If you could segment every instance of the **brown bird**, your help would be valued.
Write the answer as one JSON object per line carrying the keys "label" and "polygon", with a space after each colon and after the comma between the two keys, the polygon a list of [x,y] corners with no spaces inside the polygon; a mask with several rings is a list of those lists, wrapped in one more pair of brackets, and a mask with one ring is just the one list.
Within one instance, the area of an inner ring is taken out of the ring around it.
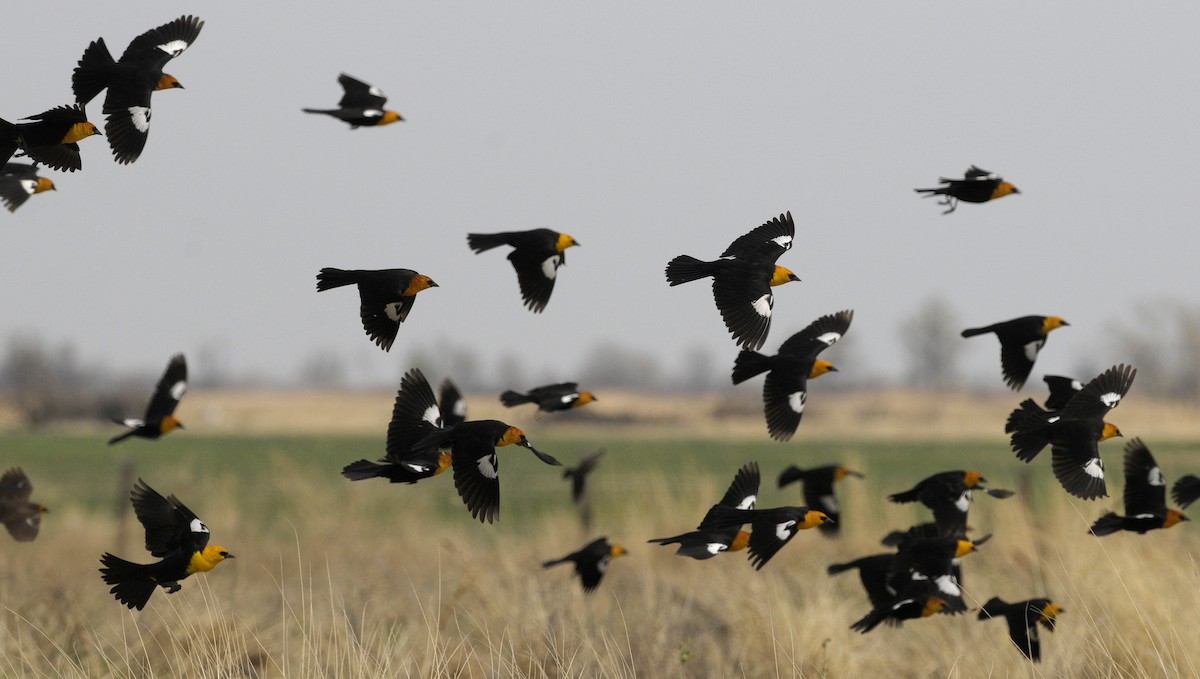
{"label": "brown bird", "polygon": [[43,505],[30,502],[32,486],[28,478],[21,468],[15,467],[5,472],[0,478],[0,521],[16,541],[24,542],[32,541],[37,537],[42,515],[50,510]]}

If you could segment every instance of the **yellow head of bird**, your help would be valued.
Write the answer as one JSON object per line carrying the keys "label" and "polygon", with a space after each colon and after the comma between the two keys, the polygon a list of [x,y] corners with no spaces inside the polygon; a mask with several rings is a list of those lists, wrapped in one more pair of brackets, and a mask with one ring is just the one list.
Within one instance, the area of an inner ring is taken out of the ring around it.
{"label": "yellow head of bird", "polygon": [[571,408],[576,408],[598,400],[592,392],[588,391],[579,392],[578,398],[571,404]]}
{"label": "yellow head of bird", "polygon": [[958,540],[956,548],[955,557],[958,558],[975,551],[976,545],[974,542],[966,540]]}
{"label": "yellow head of bird", "polygon": [[452,467],[453,461],[452,454],[447,451],[440,451],[438,455],[438,464],[434,475],[437,475]]}
{"label": "yellow head of bird", "polygon": [[93,123],[85,122],[74,123],[68,130],[61,141],[62,144],[74,143],[93,135],[100,135],[100,131]]}
{"label": "yellow head of bird", "polygon": [[211,570],[218,564],[228,558],[234,558],[234,556],[221,546],[215,545],[209,545],[202,550],[195,553],[192,557],[187,570],[189,574],[197,572],[206,572]]}
{"label": "yellow head of bird", "polygon": [[835,469],[834,476],[834,481],[839,481],[848,476],[851,476],[864,479],[865,475],[859,472],[840,466]]}
{"label": "yellow head of bird", "polygon": [[1020,194],[1020,192],[1014,184],[1002,180],[994,190],[991,198],[995,199],[1012,194]]}
{"label": "yellow head of bird", "polygon": [[164,73],[160,78],[154,89],[156,91],[177,88],[183,89],[184,87],[176,77],[172,75]]}
{"label": "yellow head of bird", "polygon": [[1169,528],[1183,521],[1189,521],[1190,519],[1184,514],[1181,511],[1173,509],[1169,509],[1164,519],[1163,528]]}
{"label": "yellow head of bird", "polygon": [[785,284],[791,282],[800,280],[796,274],[785,267],[777,265],[776,264],[770,284],[772,287]]}
{"label": "yellow head of bird", "polygon": [[808,510],[798,528],[803,529],[809,529],[827,523],[834,523],[834,520],[828,516],[823,512],[815,510]]}
{"label": "yellow head of bird", "polygon": [[411,296],[415,295],[419,292],[434,287],[439,287],[437,283],[433,281],[430,277],[422,274],[415,274],[410,280],[408,284],[402,293],[402,296]]}
{"label": "yellow head of bird", "polygon": [[739,551],[745,549],[748,545],[751,534],[749,531],[743,530],[739,530],[733,541],[732,541],[726,551]]}
{"label": "yellow head of bird", "polygon": [[922,617],[928,617],[941,611],[946,606],[947,602],[945,599],[935,596],[931,596],[927,598],[926,603],[922,611]]}
{"label": "yellow head of bird", "polygon": [[1115,425],[1104,421],[1100,439],[1102,441],[1115,437],[1123,437],[1123,436],[1119,428]]}
{"label": "yellow head of bird", "polygon": [[966,471],[964,475],[964,483],[969,488],[975,488],[980,482],[987,482],[982,473],[975,471]]}
{"label": "yellow head of bird", "polygon": [[162,418],[160,425],[160,433],[165,434],[175,429],[183,429],[185,428],[182,422],[171,414]]}
{"label": "yellow head of bird", "polygon": [[610,556],[614,558],[624,555],[628,553],[627,549],[623,546],[618,544],[612,544],[610,550]]}
{"label": "yellow head of bird", "polygon": [[57,190],[54,184],[49,178],[39,177],[34,187],[33,193],[35,194],[50,190]]}
{"label": "yellow head of bird", "polygon": [[830,362],[822,359],[816,359],[813,364],[808,377],[810,379],[814,379],[830,372],[836,372],[837,368]]}
{"label": "yellow head of bird", "polygon": [[555,246],[557,251],[561,253],[570,247],[579,245],[579,243],[571,236],[561,232],[558,236]]}
{"label": "yellow head of bird", "polygon": [[381,126],[405,120],[397,111],[385,110],[382,116],[376,126]]}
{"label": "yellow head of bird", "polygon": [[1066,610],[1060,605],[1053,602],[1048,602],[1041,610],[1040,620],[1044,622],[1050,622]]}
{"label": "yellow head of bird", "polygon": [[1053,316],[1046,316],[1043,322],[1042,334],[1046,335],[1053,330],[1060,327],[1069,326],[1070,324],[1061,317]]}
{"label": "yellow head of bird", "polygon": [[514,426],[509,426],[496,442],[495,446],[505,446],[513,444],[528,446],[529,444],[525,434],[522,430]]}

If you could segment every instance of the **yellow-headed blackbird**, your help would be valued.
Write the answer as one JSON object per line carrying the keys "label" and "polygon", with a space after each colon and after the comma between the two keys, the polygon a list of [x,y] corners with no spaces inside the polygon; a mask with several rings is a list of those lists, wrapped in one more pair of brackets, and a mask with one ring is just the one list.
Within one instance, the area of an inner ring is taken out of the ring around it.
{"label": "yellow-headed blackbird", "polygon": [[979,485],[987,481],[978,471],[954,470],[936,474],[924,479],[909,490],[888,496],[889,500],[896,503],[905,503],[917,501],[932,510],[940,536],[963,536],[966,532],[967,516],[974,489],[997,498],[1002,499],[1013,496],[1013,491],[1001,489],[990,489]]}
{"label": "yellow-headed blackbird", "polygon": [[1134,368],[1121,364],[1112,367],[1086,384],[1057,414],[1047,413],[1031,399],[1024,400],[1009,416],[1004,430],[1011,435],[1010,444],[1019,459],[1029,463],[1047,444],[1052,446],[1053,471],[1066,492],[1083,499],[1093,499],[1106,496],[1103,463],[1099,455],[1098,442],[1121,435],[1119,428],[1103,420],[1104,415],[1119,404],[1131,386],[1136,373]]}
{"label": "yellow-headed blackbird", "polygon": [[627,550],[619,544],[610,544],[606,537],[600,537],[579,550],[559,559],[543,562],[543,568],[548,568],[568,562],[573,562],[575,570],[579,576],[584,591],[589,593],[595,590],[600,583],[612,559],[627,554]]}
{"label": "yellow-headed blackbird", "polygon": [[547,465],[562,466],[557,459],[534,448],[521,429],[496,420],[465,421],[454,427],[435,431],[427,435],[414,446],[414,452],[421,455],[449,447],[456,489],[473,516],[483,522],[492,523],[498,518],[500,495],[498,463],[496,448],[513,444],[526,448]]}
{"label": "yellow-headed blackbird", "polygon": [[14,212],[31,196],[45,191],[56,190],[54,183],[50,179],[38,176],[38,168],[37,164],[13,163],[6,163],[0,170],[0,200],[10,212]]}
{"label": "yellow-headed blackbird", "polygon": [[956,614],[966,610],[961,587],[961,570],[958,559],[975,551],[980,543],[987,540],[973,541],[955,537],[905,539],[901,541],[888,581],[889,588],[897,592],[902,592],[913,583],[930,582],[936,587],[938,596],[944,599],[946,603],[942,612]]}
{"label": "yellow-headed blackbird", "polygon": [[1181,522],[1190,520],[1181,511],[1166,508],[1166,480],[1150,451],[1139,438],[1134,438],[1126,444],[1124,458],[1124,501],[1126,516],[1120,516],[1112,512],[1107,512],[1096,521],[1091,528],[1091,533],[1097,536],[1107,535],[1123,530],[1143,534],[1150,530],[1169,528]]}
{"label": "yellow-headed blackbird", "polygon": [[988,333],[995,333],[1000,341],[1002,370],[1007,385],[1014,390],[1019,390],[1028,378],[1039,352],[1045,344],[1048,334],[1054,329],[1070,325],[1058,316],[1026,316],[984,327],[964,329],[960,335],[965,338]]}
{"label": "yellow-headed blackbird", "polygon": [[792,217],[789,212],[760,226],[735,240],[716,261],[703,261],[687,255],[681,255],[671,260],[665,270],[667,281],[674,286],[711,276],[713,280],[713,295],[724,322],[736,343],[746,349],[757,350],[763,345],[769,331],[773,305],[772,287],[800,280],[793,272],[775,263],[779,256],[792,247],[795,229]]}
{"label": "yellow-headed blackbird", "polygon": [[420,291],[439,286],[430,277],[408,269],[362,270],[344,270],[326,267],[320,270],[317,276],[317,291],[323,291],[353,284],[357,286],[360,298],[360,315],[365,332],[379,347],[389,352],[400,326],[405,321],[415,302],[415,297]]}
{"label": "yellow-headed blackbird", "polygon": [[1176,503],[1182,507],[1186,508],[1197,499],[1200,498],[1200,477],[1191,474],[1181,477],[1174,485],[1171,492],[1172,497]]}
{"label": "yellow-headed blackbird", "polygon": [[591,391],[579,391],[577,383],[571,382],[546,385],[537,387],[523,394],[512,390],[507,390],[500,395],[499,399],[503,405],[509,408],[528,403],[535,403],[540,411],[548,412],[563,411],[583,406],[594,401],[598,400]]}
{"label": "yellow-headed blackbird", "polygon": [[749,561],[758,571],[785,545],[801,530],[812,528],[833,520],[820,511],[804,507],[789,506],[764,509],[746,509],[717,505],[712,508],[700,526],[699,530],[712,529],[722,530],[739,529],[748,522],[751,526],[748,542]]}
{"label": "yellow-headed blackbird", "polygon": [[516,271],[524,305],[535,313],[541,313],[548,304],[557,276],[557,269],[565,264],[565,249],[580,244],[571,236],[548,229],[535,229],[527,231],[488,234],[472,233],[467,236],[469,248],[477,254],[505,244],[514,248],[507,257]]}
{"label": "yellow-headed blackbird", "polygon": [[580,503],[585,496],[587,479],[597,465],[600,459],[606,454],[606,450],[602,448],[582,457],[574,468],[564,468],[563,479],[571,479],[572,485],[571,493],[574,503]]}
{"label": "yellow-headed blackbird", "polygon": [[1069,377],[1050,375],[1043,376],[1049,390],[1049,394],[1044,404],[1046,411],[1055,412],[1060,411],[1074,395],[1083,388],[1083,384],[1079,381]]}
{"label": "yellow-headed blackbird", "polygon": [[104,567],[100,569],[104,582],[113,586],[110,591],[122,603],[132,609],[143,609],[155,588],[161,586],[171,594],[181,589],[179,581],[197,572],[207,572],[224,560],[233,557],[224,547],[209,544],[210,532],[208,527],[189,509],[173,495],[165,498],[139,478],[131,492],[131,500],[137,517],[146,530],[145,546],[150,553],[162,560],[151,564],[136,564],[106,553],[100,559]]}
{"label": "yellow-headed blackbird", "polygon": [[997,597],[993,597],[986,602],[978,614],[978,620],[986,620],[999,617],[1005,618],[1008,625],[1010,638],[1022,653],[1033,662],[1040,662],[1040,641],[1037,625],[1040,624],[1053,633],[1057,617],[1066,610],[1060,605],[1047,598],[1041,598],[1009,603]]}
{"label": "yellow-headed blackbird", "polygon": [[849,562],[832,564],[827,568],[827,573],[832,576],[853,569],[858,569],[861,582],[867,594],[873,609],[878,609],[888,607],[894,602],[896,592],[889,587],[888,582],[896,557],[896,553],[882,553],[857,559]]}
{"label": "yellow-headed blackbird", "polygon": [[5,472],[0,478],[0,521],[15,540],[22,542],[33,541],[37,536],[41,521],[41,515],[49,511],[47,507],[30,501],[32,486],[27,476],[20,467],[15,467]]}
{"label": "yellow-headed blackbird", "polygon": [[446,378],[441,385],[438,403],[442,418],[443,427],[453,427],[467,420],[467,404],[464,396],[450,379]]}
{"label": "yellow-headed blackbird", "polygon": [[353,481],[375,478],[386,478],[392,483],[412,483],[441,473],[451,466],[450,454],[434,448],[420,451],[414,450],[416,444],[430,434],[441,430],[443,423],[441,411],[428,381],[419,369],[412,369],[403,376],[394,404],[392,416],[388,427],[385,456],[376,462],[359,460],[344,467],[341,475]]}
{"label": "yellow-headed blackbird", "polygon": [[180,400],[184,397],[187,387],[187,366],[183,354],[176,354],[172,358],[157,385],[142,419],[117,419],[113,421],[131,428],[127,431],[110,439],[107,444],[112,445],[132,436],[150,439],[157,439],[177,428],[184,429],[183,424],[173,414]]}
{"label": "yellow-headed blackbird", "polygon": [[934,586],[927,582],[913,582],[903,591],[897,594],[889,603],[875,608],[865,616],[851,625],[851,629],[865,634],[886,620],[898,624],[906,620],[913,620],[931,616],[942,611],[947,603]]}
{"label": "yellow-headed blackbird", "polygon": [[732,372],[732,383],[738,384],[763,372],[767,373],[763,388],[764,413],[771,438],[780,441],[789,440],[794,434],[801,420],[807,401],[807,381],[838,369],[829,362],[817,358],[820,352],[837,342],[847,331],[853,317],[853,310],[847,310],[821,317],[782,343],[776,355],[767,356],[751,350],[742,350],[736,358]]}
{"label": "yellow-headed blackbird", "polygon": [[94,41],[85,49],[72,76],[72,86],[77,102],[85,105],[104,89],[108,90],[102,110],[106,117],[105,131],[116,161],[125,165],[138,159],[147,141],[151,119],[151,96],[154,91],[184,87],[174,76],[162,72],[167,62],[183,53],[197,38],[205,22],[193,16],[183,16],[175,20],[145,32],[132,41],[118,60],[114,60],[102,37]]}
{"label": "yellow-headed blackbird", "polygon": [[10,123],[0,118],[0,163],[6,163],[19,148],[31,159],[55,169],[72,172],[81,169],[78,141],[100,133],[95,125],[87,121],[86,114],[80,105],[60,106],[24,119],[34,122]]}
{"label": "yellow-headed blackbird", "polygon": [[939,182],[944,185],[936,188],[913,189],[924,197],[941,196],[937,204],[948,207],[942,214],[948,214],[956,210],[959,201],[974,203],[982,203],[1008,195],[1021,193],[1016,186],[1004,180],[998,175],[972,165],[965,173],[963,179],[939,178]]}
{"label": "yellow-headed blackbird", "polygon": [[696,559],[707,559],[725,551],[739,551],[749,546],[750,532],[741,530],[742,524],[732,525],[719,528],[708,525],[716,507],[723,507],[739,509],[755,509],[760,485],[760,471],[756,462],[750,462],[738,470],[733,481],[720,501],[710,509],[696,531],[671,537],[652,539],[647,542],[664,545],[679,544],[677,555],[690,557]]}
{"label": "yellow-headed blackbird", "polygon": [[806,505],[824,512],[833,522],[824,523],[817,527],[824,535],[835,536],[839,533],[840,510],[834,491],[834,483],[848,477],[865,478],[863,474],[838,465],[823,466],[804,470],[791,464],[781,472],[778,478],[778,484],[780,488],[797,481],[801,481],[804,500]]}
{"label": "yellow-headed blackbird", "polygon": [[320,109],[306,108],[302,109],[305,113],[325,114],[348,123],[351,129],[366,126],[381,126],[405,120],[398,112],[383,109],[388,97],[378,88],[343,73],[338,76],[338,81],[344,91],[336,109]]}

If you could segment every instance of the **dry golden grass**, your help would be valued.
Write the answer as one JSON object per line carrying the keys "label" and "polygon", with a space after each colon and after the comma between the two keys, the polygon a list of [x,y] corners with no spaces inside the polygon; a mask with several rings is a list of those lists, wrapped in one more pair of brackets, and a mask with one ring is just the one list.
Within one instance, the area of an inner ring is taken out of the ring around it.
{"label": "dry golden grass", "polygon": [[[154,486],[178,494],[213,528],[213,539],[238,555],[212,572],[184,580],[181,593],[156,593],[143,613],[131,613],[110,598],[95,568],[103,550],[145,562],[137,533],[118,544],[118,525],[108,514],[90,513],[68,502],[56,507],[37,543],[18,545],[4,538],[0,559],[0,675],[8,677],[922,677],[1200,677],[1200,577],[1194,555],[1200,539],[1190,523],[1156,534],[1091,538],[1085,530],[1105,505],[1072,500],[1048,483],[1006,501],[979,498],[972,512],[972,525],[997,536],[965,561],[966,588],[975,607],[994,594],[1013,600],[1049,594],[1067,607],[1056,633],[1043,635],[1044,663],[1032,666],[1009,644],[1003,622],[944,616],[860,635],[847,628],[869,608],[854,573],[827,577],[827,564],[877,552],[880,534],[920,518],[920,512],[878,499],[903,482],[851,481],[841,487],[846,520],[841,541],[804,532],[758,573],[737,553],[699,563],[643,541],[690,529],[744,461],[732,445],[728,474],[679,477],[614,464],[598,478],[596,534],[584,534],[553,471],[522,454],[506,456],[505,496],[546,494],[545,508],[483,527],[454,502],[450,478],[434,478],[415,486],[344,482],[321,468],[276,455],[262,474],[248,476],[217,467],[200,473],[163,463],[153,470]],[[570,552],[600,533],[628,546],[632,555],[615,560],[597,593],[585,596],[568,566],[542,571],[539,562]],[[764,503],[795,503],[795,494],[774,490],[774,469],[764,468]],[[869,447],[843,461],[871,472]],[[348,453],[330,452],[338,465]]]}

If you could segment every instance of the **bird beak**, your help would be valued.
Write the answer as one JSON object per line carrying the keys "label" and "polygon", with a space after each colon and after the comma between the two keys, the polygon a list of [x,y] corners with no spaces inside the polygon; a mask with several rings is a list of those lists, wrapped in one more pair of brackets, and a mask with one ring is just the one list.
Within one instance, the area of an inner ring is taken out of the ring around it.
{"label": "bird beak", "polygon": [[552,456],[541,452],[532,446],[527,439],[523,439],[518,445],[525,447],[533,453],[542,461],[547,464],[555,466],[563,466],[562,463]]}
{"label": "bird beak", "polygon": [[845,475],[852,476],[858,478],[865,478],[865,474],[860,472],[851,470],[847,470]]}

